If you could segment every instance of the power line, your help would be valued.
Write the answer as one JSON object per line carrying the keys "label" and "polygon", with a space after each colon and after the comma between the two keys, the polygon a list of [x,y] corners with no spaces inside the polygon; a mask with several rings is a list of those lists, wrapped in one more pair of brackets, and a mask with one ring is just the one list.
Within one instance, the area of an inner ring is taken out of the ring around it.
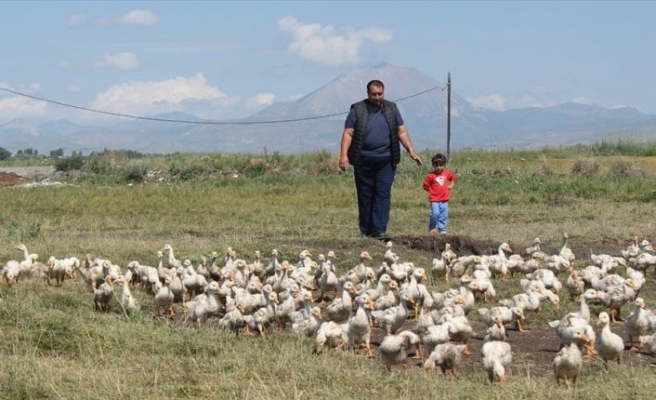
{"label": "power line", "polygon": [[[0,91],[2,91],[16,95],[48,103],[70,108],[101,114],[126,118],[162,122],[179,123],[205,125],[256,125],[295,122],[320,119],[343,115],[349,112],[345,112],[309,117],[263,121],[241,121],[237,122],[217,121],[207,120],[195,121],[139,116],[89,108],[39,97],[1,87]],[[394,101],[399,102],[439,89],[444,89],[438,86],[408,96]]]}

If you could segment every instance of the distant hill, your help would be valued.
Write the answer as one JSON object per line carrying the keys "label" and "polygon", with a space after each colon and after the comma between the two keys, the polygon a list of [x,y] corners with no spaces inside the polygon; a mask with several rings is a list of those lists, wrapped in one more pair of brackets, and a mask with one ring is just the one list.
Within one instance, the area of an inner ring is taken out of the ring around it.
{"label": "distant hill", "polygon": [[[178,112],[149,116],[154,119],[176,120],[176,123],[151,120],[116,121],[112,126],[81,126],[62,119],[39,124],[24,119],[17,119],[0,124],[0,146],[12,151],[32,147],[43,153],[62,147],[67,153],[74,150],[86,153],[94,150],[113,149],[128,149],[148,153],[199,152],[271,152],[292,153],[322,150],[337,152],[345,118],[351,104],[366,97],[365,84],[372,79],[380,79],[386,84],[386,98],[397,103],[417,149],[446,149],[447,102],[445,84],[414,68],[385,64],[374,67],[351,70],[295,102],[275,103],[244,119],[213,124],[196,124],[202,120],[191,114]],[[607,138],[635,136],[656,141],[656,116],[642,113],[631,107],[610,109],[594,105],[566,103],[551,107],[515,109],[502,112],[473,107],[466,99],[453,95],[451,101],[451,149],[470,147],[486,149],[501,148],[533,148],[594,142]]]}

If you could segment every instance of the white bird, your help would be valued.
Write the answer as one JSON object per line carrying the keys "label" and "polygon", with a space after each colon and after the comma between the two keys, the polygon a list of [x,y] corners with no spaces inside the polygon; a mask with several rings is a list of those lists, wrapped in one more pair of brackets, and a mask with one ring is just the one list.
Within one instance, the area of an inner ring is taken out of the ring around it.
{"label": "white bird", "polygon": [[496,341],[485,342],[481,349],[481,351],[483,366],[487,373],[491,383],[498,381],[499,386],[504,386],[507,380],[505,369],[512,361],[512,353],[510,345],[506,342]]}
{"label": "white bird", "polygon": [[624,343],[622,338],[618,335],[610,330],[610,317],[605,311],[599,314],[597,325],[603,325],[603,328],[600,334],[597,338],[596,347],[598,354],[604,361],[606,369],[608,369],[608,360],[616,360],[618,364],[621,364],[621,360],[624,349]]}
{"label": "white bird", "polygon": [[394,365],[402,364],[403,371],[408,371],[407,354],[410,346],[414,346],[416,349],[416,354],[414,358],[421,359],[420,344],[420,337],[412,331],[405,330],[395,335],[389,335],[384,338],[379,347],[379,353],[389,372],[391,372],[393,364]]}
{"label": "white bird", "polygon": [[440,367],[442,372],[445,377],[447,376],[447,371],[450,371],[455,378],[456,374],[456,367],[460,364],[463,353],[466,347],[465,345],[457,345],[450,343],[444,343],[436,346],[427,359],[424,364],[424,370],[428,372],[434,370],[436,366]]}
{"label": "white bird", "polygon": [[575,341],[561,348],[559,352],[556,355],[552,363],[552,366],[557,384],[560,385],[561,378],[566,381],[572,378],[573,386],[576,388],[578,377],[582,369],[583,363],[581,352],[578,346],[579,343],[584,344],[589,343],[590,340],[582,329],[578,329],[574,334]]}

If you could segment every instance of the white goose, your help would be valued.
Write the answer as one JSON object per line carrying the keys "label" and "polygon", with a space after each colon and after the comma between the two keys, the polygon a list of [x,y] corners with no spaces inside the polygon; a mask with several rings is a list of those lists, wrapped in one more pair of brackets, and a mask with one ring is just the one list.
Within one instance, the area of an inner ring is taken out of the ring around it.
{"label": "white goose", "polygon": [[379,347],[379,353],[388,371],[391,372],[393,364],[394,365],[402,364],[403,371],[408,371],[407,357],[407,353],[410,346],[414,346],[416,349],[416,353],[415,358],[421,358],[420,345],[420,337],[412,331],[405,330],[395,335],[389,335],[384,338]]}
{"label": "white goose", "polygon": [[596,346],[598,354],[604,361],[606,369],[608,369],[608,360],[616,360],[618,364],[621,364],[621,360],[624,349],[624,341],[620,336],[612,332],[610,328],[610,317],[605,311],[599,314],[597,325],[603,325],[603,328],[599,336],[597,337]]}
{"label": "white goose", "polygon": [[445,377],[447,376],[447,371],[450,371],[455,378],[456,374],[456,367],[460,364],[462,356],[466,346],[464,345],[457,345],[450,343],[444,343],[436,346],[425,362],[423,367],[426,372],[434,370],[436,366],[440,367],[442,372]]}
{"label": "white goose", "polygon": [[360,345],[366,349],[366,357],[371,359],[375,357],[370,346],[371,326],[371,316],[370,314],[373,308],[373,303],[367,294],[362,294],[355,300],[358,304],[358,308],[354,316],[349,319],[347,326],[347,337],[351,346]]}
{"label": "white goose", "polygon": [[512,361],[512,353],[510,345],[506,342],[496,341],[485,342],[481,349],[481,351],[483,366],[487,373],[491,383],[498,381],[499,386],[504,386],[507,380],[505,369]]}
{"label": "white goose", "polygon": [[579,348],[579,343],[584,345],[590,342],[583,329],[577,329],[573,335],[574,340],[573,342],[562,347],[555,357],[552,363],[552,366],[557,384],[560,385],[561,378],[566,381],[571,378],[575,388],[577,385],[578,377],[582,369],[583,363],[581,352]]}
{"label": "white goose", "polygon": [[[644,337],[655,333],[656,329],[656,316],[652,310],[645,309],[645,303],[643,298],[637,297],[634,303],[634,309],[625,322],[625,327],[629,340],[630,351],[636,351],[644,346]],[[638,348],[634,347],[633,344],[634,338],[638,338]]]}

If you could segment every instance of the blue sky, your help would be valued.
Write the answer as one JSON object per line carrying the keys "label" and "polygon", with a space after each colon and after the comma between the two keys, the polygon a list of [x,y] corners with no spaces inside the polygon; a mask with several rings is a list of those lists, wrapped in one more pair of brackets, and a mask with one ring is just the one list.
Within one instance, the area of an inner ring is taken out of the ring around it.
{"label": "blue sky", "polygon": [[[323,86],[352,69],[387,63],[416,68],[445,83],[448,71],[452,74],[454,92],[477,106],[501,110],[532,106],[544,107],[569,101],[598,104],[607,107],[632,106],[645,113],[656,114],[656,47],[656,2],[640,1],[475,2],[383,1],[220,1],[184,2],[165,1],[133,2],[50,1],[44,2],[0,2],[0,88],[84,107],[134,115],[149,115],[172,111],[185,111],[207,119],[242,118],[275,102],[295,100]],[[16,118],[52,119],[65,118],[79,122],[109,118],[70,109],[0,91],[0,124]]]}

